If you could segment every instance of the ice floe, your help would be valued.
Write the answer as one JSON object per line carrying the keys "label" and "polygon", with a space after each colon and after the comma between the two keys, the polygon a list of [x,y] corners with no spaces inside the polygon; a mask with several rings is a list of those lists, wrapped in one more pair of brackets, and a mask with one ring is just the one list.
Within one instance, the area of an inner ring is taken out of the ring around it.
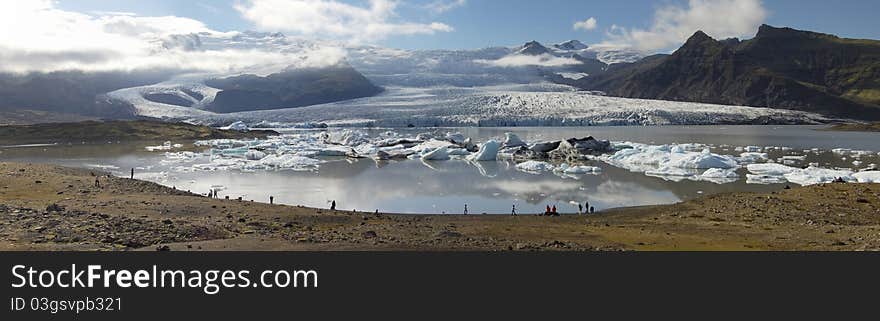
{"label": "ice floe", "polygon": [[500,145],[497,141],[493,140],[489,140],[482,144],[481,144],[477,153],[473,154],[469,157],[469,160],[474,161],[492,161],[496,160]]}
{"label": "ice floe", "polygon": [[864,172],[859,172],[851,175],[860,183],[880,183],[880,171],[862,171]]}
{"label": "ice floe", "polygon": [[528,172],[534,172],[551,171],[555,168],[553,165],[543,161],[526,161],[516,165],[517,169]]}

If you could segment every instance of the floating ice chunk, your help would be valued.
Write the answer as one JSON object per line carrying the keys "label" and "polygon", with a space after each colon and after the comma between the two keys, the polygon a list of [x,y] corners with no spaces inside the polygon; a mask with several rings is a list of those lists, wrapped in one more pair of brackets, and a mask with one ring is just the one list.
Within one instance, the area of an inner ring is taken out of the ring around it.
{"label": "floating ice chunk", "polygon": [[460,145],[464,144],[466,139],[464,135],[460,133],[456,132],[457,133],[446,133],[445,138],[449,141],[454,143]]}
{"label": "floating ice chunk", "polygon": [[171,144],[173,143],[169,141],[165,141],[162,145],[152,146],[147,146],[144,148],[148,151],[157,151],[170,150],[174,148],[181,148],[183,144]]}
{"label": "floating ice chunk", "polygon": [[841,179],[848,182],[857,180],[852,176],[853,172],[849,170],[837,170],[813,167],[809,167],[805,169],[800,169],[784,175],[785,179],[793,183],[801,185],[810,185],[822,183],[827,183],[835,181],[837,179]]}
{"label": "floating ice chunk", "polygon": [[734,169],[729,169],[711,168],[702,173],[699,177],[706,178],[738,178],[739,176]]}
{"label": "floating ice chunk", "polygon": [[751,164],[747,165],[748,171],[752,173],[757,175],[774,176],[782,176],[799,170],[801,170],[797,168],[775,163],[766,163],[762,164]]}
{"label": "floating ice chunk", "polygon": [[766,153],[749,152],[745,152],[740,154],[738,161],[742,163],[755,163],[767,161],[769,159],[769,155]]}
{"label": "floating ice chunk", "polygon": [[851,151],[851,149],[843,148],[834,148],[836,149],[832,149],[832,152],[836,154],[845,155],[850,153]]}
{"label": "floating ice chunk", "polygon": [[448,151],[447,153],[450,155],[461,156],[465,156],[470,155],[470,152],[463,148],[448,148],[447,147]]}
{"label": "floating ice chunk", "polygon": [[704,149],[701,153],[691,152],[687,152],[681,153],[682,155],[676,159],[671,159],[665,166],[671,167],[684,168],[704,169],[709,168],[733,168],[737,167],[737,162],[733,157],[726,155],[721,155],[710,153],[709,149]]}
{"label": "floating ice chunk", "polygon": [[477,152],[469,157],[469,160],[474,161],[495,161],[497,157],[498,152],[500,145],[497,141],[493,140],[489,140],[482,144]]}
{"label": "floating ice chunk", "polygon": [[880,183],[880,171],[862,171],[864,172],[859,172],[852,175],[860,183]]}
{"label": "floating ice chunk", "polygon": [[117,170],[120,168],[119,167],[114,165],[100,164],[86,164],[85,166],[102,170]]}
{"label": "floating ice chunk", "polygon": [[525,161],[527,162],[520,163],[516,165],[517,169],[529,172],[551,171],[555,168],[553,165],[546,162],[540,161]]}
{"label": "floating ice chunk", "polygon": [[763,149],[761,147],[757,146],[747,146],[743,148],[744,151],[749,152],[761,152]]}
{"label": "floating ice chunk", "polygon": [[347,156],[352,152],[352,148],[339,146],[326,146],[319,150],[317,153],[318,156]]}
{"label": "floating ice chunk", "polygon": [[778,184],[785,183],[788,181],[784,177],[780,176],[768,175],[746,174],[747,179],[746,182],[748,184]]}
{"label": "floating ice chunk", "polygon": [[316,159],[294,155],[287,154],[283,155],[269,155],[259,161],[259,164],[272,168],[279,169],[304,170],[311,170],[315,168],[323,162]]}
{"label": "floating ice chunk", "polygon": [[863,162],[858,160],[856,160],[851,163],[855,166],[861,166],[859,165],[863,164]]}
{"label": "floating ice chunk", "polygon": [[249,130],[248,126],[243,122],[241,121],[237,121],[224,128],[225,129],[238,131],[245,132],[249,131]]}
{"label": "floating ice chunk", "polygon": [[649,176],[666,177],[666,176],[681,177],[687,177],[694,176],[694,173],[691,172],[682,168],[672,167],[660,167],[660,168],[653,170],[646,171],[645,174]]}
{"label": "floating ice chunk", "polygon": [[736,173],[736,169],[727,169],[711,168],[703,173],[697,177],[698,180],[707,181],[718,184],[723,184],[735,182],[740,176]]}
{"label": "floating ice chunk", "polygon": [[357,146],[366,143],[368,143],[370,139],[368,134],[362,131],[358,130],[353,130],[345,129],[347,130],[335,131],[330,131],[325,134],[324,141],[330,144],[342,145],[349,146]]}
{"label": "floating ice chunk", "polygon": [[263,152],[258,150],[248,150],[244,155],[246,159],[251,160],[260,160],[266,157],[266,153]]}
{"label": "floating ice chunk", "polygon": [[561,171],[567,174],[596,174],[602,171],[600,167],[580,165],[581,166],[569,166],[566,164],[562,164],[566,166]]}
{"label": "floating ice chunk", "polygon": [[502,146],[504,148],[513,147],[524,146],[527,144],[519,138],[516,134],[508,132],[509,133],[505,133],[505,140]]}
{"label": "floating ice chunk", "polygon": [[421,156],[421,160],[446,160],[450,159],[447,146],[443,146],[423,154]]}

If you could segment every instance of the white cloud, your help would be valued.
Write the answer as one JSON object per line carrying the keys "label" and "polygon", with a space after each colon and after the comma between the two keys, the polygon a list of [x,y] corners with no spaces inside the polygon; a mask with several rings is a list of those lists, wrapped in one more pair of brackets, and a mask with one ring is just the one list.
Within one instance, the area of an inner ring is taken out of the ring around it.
{"label": "white cloud", "polygon": [[530,55],[512,54],[496,60],[485,60],[483,59],[473,60],[477,63],[498,67],[520,67],[531,66],[554,67],[581,64],[578,60],[571,58],[558,57],[547,54],[537,55]]}
{"label": "white cloud", "polygon": [[443,13],[462,6],[466,5],[467,0],[436,0],[426,5],[428,9],[437,14]]}
{"label": "white cloud", "polygon": [[578,21],[574,23],[573,28],[575,30],[582,30],[587,31],[594,30],[597,26],[597,21],[595,17],[591,17],[583,21]]}
{"label": "white cloud", "polygon": [[336,63],[345,57],[344,50],[336,48],[307,48],[300,52],[292,53],[254,48],[222,48],[208,49],[200,47],[202,38],[220,39],[233,37],[239,34],[213,31],[197,20],[172,16],[156,17],[147,17],[109,12],[88,14],[66,11],[56,8],[52,0],[17,1],[0,0],[0,30],[13,31],[0,33],[0,71],[22,73],[36,71],[46,72],[68,70],[99,71],[126,71],[152,69],[163,69],[193,72],[237,73],[272,69],[277,70],[290,66],[322,66]]}
{"label": "white cloud", "polygon": [[753,36],[757,29],[765,20],[767,16],[767,12],[761,0],[689,0],[686,7],[671,5],[658,8],[655,12],[653,24],[649,29],[629,28],[613,26],[608,33],[605,44],[614,45],[630,46],[638,50],[649,52],[668,50],[680,45],[697,30],[701,30],[709,35],[718,39],[734,37],[746,37]]}
{"label": "white cloud", "polygon": [[379,40],[394,35],[433,34],[439,32],[451,32],[453,28],[440,22],[422,23],[396,21],[396,9],[398,2],[393,0],[369,0],[369,7],[361,7],[332,0],[248,0],[235,6],[244,18],[252,22],[261,30],[292,32],[307,35],[323,36],[350,40],[357,42]]}

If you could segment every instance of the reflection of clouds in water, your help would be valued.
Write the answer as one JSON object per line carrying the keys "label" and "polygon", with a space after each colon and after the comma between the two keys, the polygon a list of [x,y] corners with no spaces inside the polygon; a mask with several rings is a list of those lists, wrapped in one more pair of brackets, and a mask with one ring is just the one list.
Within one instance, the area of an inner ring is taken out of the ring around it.
{"label": "reflection of clouds in water", "polygon": [[571,181],[563,181],[556,178],[551,179],[531,180],[495,180],[476,186],[474,192],[487,194],[491,193],[502,192],[501,196],[507,195],[519,198],[530,204],[537,204],[553,196],[575,193],[579,192],[580,183]]}
{"label": "reflection of clouds in water", "polygon": [[613,181],[605,181],[598,185],[593,192],[588,193],[588,199],[592,205],[599,209],[627,206],[634,206],[654,204],[669,204],[681,201],[676,195],[669,191],[649,189],[641,185],[633,183]]}

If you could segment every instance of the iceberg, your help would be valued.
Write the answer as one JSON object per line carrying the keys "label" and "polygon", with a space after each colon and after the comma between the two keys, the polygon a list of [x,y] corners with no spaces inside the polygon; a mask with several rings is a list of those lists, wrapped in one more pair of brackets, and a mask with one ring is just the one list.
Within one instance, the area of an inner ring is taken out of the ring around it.
{"label": "iceberg", "polygon": [[224,129],[239,131],[244,132],[250,131],[248,127],[244,122],[240,121],[236,121],[231,124]]}
{"label": "iceberg", "polygon": [[441,147],[437,148],[421,155],[421,160],[449,160],[450,158],[446,145]]}
{"label": "iceberg", "polygon": [[829,183],[839,179],[848,182],[854,182],[858,180],[852,176],[854,172],[847,170],[837,170],[813,167],[808,167],[808,168],[791,172],[784,175],[785,179],[793,183],[798,184],[803,186],[824,183]]}
{"label": "iceberg", "polygon": [[774,176],[782,176],[801,169],[793,167],[775,163],[766,163],[764,164],[751,164],[747,165],[748,171],[752,173],[757,175]]}
{"label": "iceberg", "polygon": [[445,136],[446,139],[451,142],[455,144],[462,145],[465,143],[466,139],[464,135],[460,133],[447,133]]}
{"label": "iceberg", "polygon": [[735,182],[740,176],[736,173],[736,169],[726,169],[712,168],[697,176],[697,179],[703,181],[707,181],[718,184],[723,184]]}
{"label": "iceberg", "polygon": [[566,164],[562,164],[566,167],[561,171],[567,174],[596,174],[602,171],[600,167],[590,166],[583,166],[585,165],[577,166],[569,166]]}
{"label": "iceberg", "polygon": [[281,169],[287,169],[301,171],[313,170],[320,164],[324,162],[316,159],[294,155],[286,154],[284,155],[269,155],[259,161],[259,164],[270,168]]}
{"label": "iceberg", "polygon": [[258,150],[248,150],[244,155],[246,159],[251,160],[260,160],[266,157],[266,153],[263,152]]}
{"label": "iceberg", "polygon": [[472,161],[494,161],[496,160],[500,145],[497,141],[493,140],[489,140],[482,144],[481,144],[479,149],[476,153],[469,156],[468,159]]}
{"label": "iceberg", "polygon": [[526,143],[520,139],[517,135],[513,133],[509,132],[505,133],[505,140],[501,148],[517,147],[526,145]]}
{"label": "iceberg", "polygon": [[864,172],[859,172],[852,175],[860,183],[880,183],[880,171],[862,171]]}
{"label": "iceberg", "polygon": [[523,171],[531,172],[535,172],[550,171],[554,170],[554,166],[546,162],[540,161],[526,161],[516,165],[516,168]]}
{"label": "iceberg", "polygon": [[785,183],[788,181],[784,177],[780,176],[762,175],[750,174],[746,174],[747,179],[746,182],[748,184],[778,184]]}
{"label": "iceberg", "polygon": [[745,152],[740,154],[738,161],[741,163],[753,163],[764,162],[770,159],[768,153],[750,152]]}

